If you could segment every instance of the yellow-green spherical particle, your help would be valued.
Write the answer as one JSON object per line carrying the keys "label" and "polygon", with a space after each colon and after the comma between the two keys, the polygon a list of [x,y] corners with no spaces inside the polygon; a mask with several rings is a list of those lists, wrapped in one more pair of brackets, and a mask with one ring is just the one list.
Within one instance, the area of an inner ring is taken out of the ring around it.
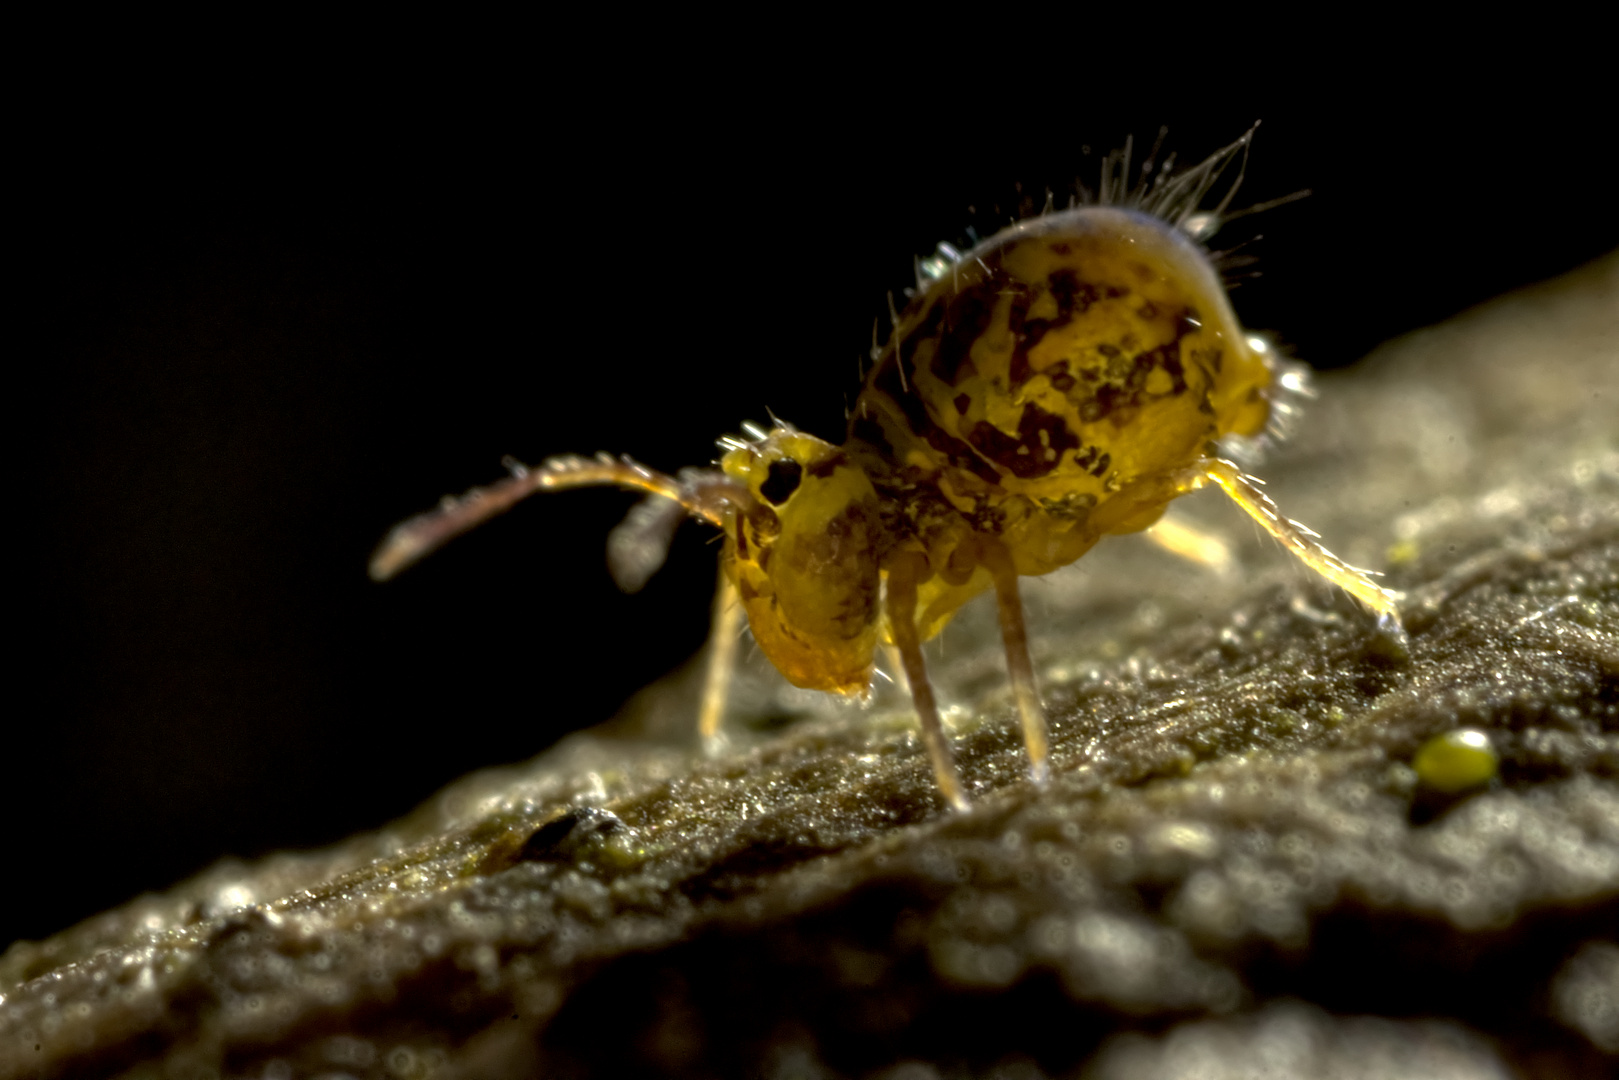
{"label": "yellow-green spherical particle", "polygon": [[1458,793],[1485,783],[1497,775],[1499,759],[1487,735],[1478,729],[1462,728],[1446,732],[1427,741],[1416,753],[1412,765],[1421,781],[1430,788],[1449,794]]}

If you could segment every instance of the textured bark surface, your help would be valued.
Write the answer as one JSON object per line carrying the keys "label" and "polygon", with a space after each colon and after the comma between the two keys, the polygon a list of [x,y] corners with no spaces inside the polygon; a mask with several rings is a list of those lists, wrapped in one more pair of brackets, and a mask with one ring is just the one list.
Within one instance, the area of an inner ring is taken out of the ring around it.
{"label": "textured bark surface", "polygon": [[[865,710],[789,689],[755,665],[738,678],[729,756],[705,762],[689,753],[695,671],[650,688],[614,723],[578,735],[525,766],[467,777],[406,819],[328,851],[227,865],[0,957],[0,1076],[489,1077],[541,1075],[996,1076],[1380,1076],[1594,1075],[1619,1047],[1619,378],[1619,259],[1614,258],[1387,345],[1352,371],[1325,377],[1296,440],[1260,469],[1278,503],[1351,563],[1381,567],[1407,596],[1408,651],[1304,575],[1210,492],[1182,500],[1176,513],[1230,540],[1238,565],[1223,576],[1126,537],[1023,589],[1053,731],[1054,783],[1030,788],[989,604],[973,604],[932,653],[974,809],[945,812],[902,699],[891,692]],[[1484,730],[1501,761],[1496,780],[1457,795],[1432,790],[1409,764],[1424,741],[1462,726]]]}

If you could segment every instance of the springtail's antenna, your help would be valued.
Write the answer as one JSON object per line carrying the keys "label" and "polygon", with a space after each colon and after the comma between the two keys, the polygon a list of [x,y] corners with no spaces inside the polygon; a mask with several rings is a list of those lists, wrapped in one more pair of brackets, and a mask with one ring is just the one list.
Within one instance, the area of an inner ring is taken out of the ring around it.
{"label": "springtail's antenna", "polygon": [[750,511],[754,502],[745,487],[712,470],[685,470],[678,479],[656,471],[625,457],[616,458],[603,454],[592,459],[575,456],[553,457],[534,469],[508,458],[509,476],[485,487],[473,488],[460,497],[446,497],[436,508],[403,521],[389,532],[369,562],[371,579],[384,582],[453,539],[501,513],[538,491],[605,485],[635,489],[676,502],[691,515],[723,528],[734,510]]}

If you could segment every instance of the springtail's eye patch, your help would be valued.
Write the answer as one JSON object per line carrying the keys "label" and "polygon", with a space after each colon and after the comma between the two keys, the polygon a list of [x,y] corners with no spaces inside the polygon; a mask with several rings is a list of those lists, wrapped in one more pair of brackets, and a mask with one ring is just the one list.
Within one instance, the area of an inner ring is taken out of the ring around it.
{"label": "springtail's eye patch", "polygon": [[760,486],[760,496],[773,505],[780,506],[799,488],[802,479],[803,467],[796,461],[788,459],[773,462],[769,465],[767,476]]}

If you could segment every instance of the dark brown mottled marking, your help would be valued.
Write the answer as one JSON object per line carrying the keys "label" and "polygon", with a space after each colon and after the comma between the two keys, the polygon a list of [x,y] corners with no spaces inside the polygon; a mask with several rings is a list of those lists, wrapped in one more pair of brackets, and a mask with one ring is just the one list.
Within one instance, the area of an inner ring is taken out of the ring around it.
{"label": "dark brown mottled marking", "polygon": [[1172,378],[1172,387],[1167,393],[1159,396],[1176,396],[1186,391],[1188,387],[1180,357],[1179,338],[1155,349],[1138,354],[1134,359],[1135,370],[1130,379],[1131,385],[1138,398],[1143,391],[1147,377],[1156,369],[1163,369]]}
{"label": "dark brown mottled marking", "polygon": [[900,410],[913,434],[923,439],[952,465],[969,470],[989,482],[997,482],[1000,477],[993,467],[974,454],[971,447],[939,427],[930,414],[920,396],[901,382],[895,354],[891,353],[879,364],[867,392],[883,392]]}
{"label": "dark brown mottled marking", "polygon": [[1046,369],[1047,376],[1051,384],[1058,392],[1066,394],[1076,385],[1076,379],[1069,373],[1068,360],[1059,360]]}
{"label": "dark brown mottled marking", "polygon": [[869,389],[883,393],[897,406],[914,434],[922,436],[935,425],[919,395],[915,394],[908,380],[902,378],[898,356],[891,351],[880,363],[873,375]]}
{"label": "dark brown mottled marking", "polygon": [[953,400],[953,404],[959,415],[965,415],[971,404],[972,399],[969,394],[963,393],[957,395]]}
{"label": "dark brown mottled marking", "polygon": [[1075,455],[1074,462],[1077,466],[1099,478],[1105,474],[1111,462],[1111,455],[1101,451],[1095,445],[1088,445]]}
{"label": "dark brown mottled marking", "polygon": [[1005,529],[1006,515],[1004,505],[981,499],[975,506],[971,518],[973,528],[977,531],[996,535]]}
{"label": "dark brown mottled marking", "polygon": [[969,357],[971,347],[992,325],[1000,292],[1009,283],[996,264],[988,278],[976,282],[935,306],[929,317],[937,313],[943,317],[934,326],[940,329],[937,347],[929,366],[933,375],[948,385],[955,385],[964,374],[963,368],[974,369]]}
{"label": "dark brown mottled marking", "polygon": [[880,422],[865,414],[863,410],[857,410],[856,415],[852,418],[849,430],[849,440],[862,442],[872,447],[885,459],[892,460],[894,453],[894,448],[887,438]]}
{"label": "dark brown mottled marking", "polygon": [[[900,363],[904,364],[907,371],[915,371],[914,355],[920,344],[931,337],[936,336],[944,318],[946,303],[942,300],[933,304],[921,321],[911,328],[894,346]],[[933,365],[937,374],[937,359]]]}
{"label": "dark brown mottled marking", "polygon": [[1116,298],[1125,294],[1128,290],[1081,281],[1074,270],[1065,268],[1051,272],[1045,284],[1045,290],[1051,294],[1057,305],[1057,315],[1051,319],[1025,319],[1031,301],[1023,301],[1021,309],[1014,301],[1011,324],[1015,343],[1009,365],[1009,381],[1014,387],[1023,385],[1034,375],[1027,354],[1053,330],[1066,326],[1085,313],[1099,300]]}
{"label": "dark brown mottled marking", "polygon": [[1070,243],[1065,242],[1053,242],[1048,245],[1048,248],[1052,253],[1060,255],[1066,255],[1070,254],[1072,249]]}
{"label": "dark brown mottled marking", "polygon": [[[1080,418],[1088,423],[1101,420],[1122,409],[1139,407],[1144,397],[1147,379],[1155,369],[1163,369],[1171,377],[1171,389],[1159,397],[1176,396],[1186,392],[1188,385],[1180,355],[1182,338],[1199,329],[1193,313],[1177,319],[1175,339],[1154,349],[1144,351],[1129,359],[1123,371],[1110,370],[1111,380],[1096,388],[1091,398],[1079,404]],[[1122,360],[1122,354],[1111,345],[1098,346],[1099,352],[1115,361]]]}
{"label": "dark brown mottled marking", "polygon": [[834,471],[848,462],[847,456],[843,451],[839,450],[816,464],[809,466],[807,471],[810,476],[819,479],[824,479],[831,476]]}
{"label": "dark brown mottled marking", "polygon": [[[856,557],[869,550],[879,530],[879,523],[874,520],[870,507],[863,503],[852,503],[846,507],[827,524],[826,536],[832,543],[835,559],[840,557],[835,553],[848,541],[854,545]],[[878,603],[879,576],[875,572],[858,578],[858,589],[844,591],[844,601],[834,621],[839,624],[841,636],[848,640],[856,639],[870,625]]]}
{"label": "dark brown mottled marking", "polygon": [[1027,317],[1035,295],[1020,282],[1010,281],[1005,291],[1012,294],[1007,320],[1007,327],[1014,345],[1009,362],[1008,378],[1012,387],[1019,387],[1028,380],[1032,374],[1027,356],[1029,348],[1043,337],[1046,329],[1047,320],[1034,320],[1032,328]]}
{"label": "dark brown mottled marking", "polygon": [[1127,386],[1122,386],[1115,383],[1108,383],[1098,387],[1090,400],[1083,403],[1080,409],[1081,418],[1087,422],[1094,422],[1104,419],[1119,409],[1133,403],[1133,396]]}
{"label": "dark brown mottled marking", "polygon": [[927,436],[927,441],[931,447],[945,455],[952,465],[965,469],[989,483],[999,483],[1001,476],[993,466],[972,452],[968,444],[949,435],[940,428],[934,427]]}
{"label": "dark brown mottled marking", "polygon": [[[1025,406],[1020,418],[1018,436],[1009,436],[984,420],[979,422],[968,432],[968,439],[979,452],[1023,480],[1043,476],[1057,468],[1065,451],[1080,446],[1079,438],[1069,430],[1063,418],[1032,404]],[[1046,433],[1046,441],[1039,438],[1042,432]]]}

